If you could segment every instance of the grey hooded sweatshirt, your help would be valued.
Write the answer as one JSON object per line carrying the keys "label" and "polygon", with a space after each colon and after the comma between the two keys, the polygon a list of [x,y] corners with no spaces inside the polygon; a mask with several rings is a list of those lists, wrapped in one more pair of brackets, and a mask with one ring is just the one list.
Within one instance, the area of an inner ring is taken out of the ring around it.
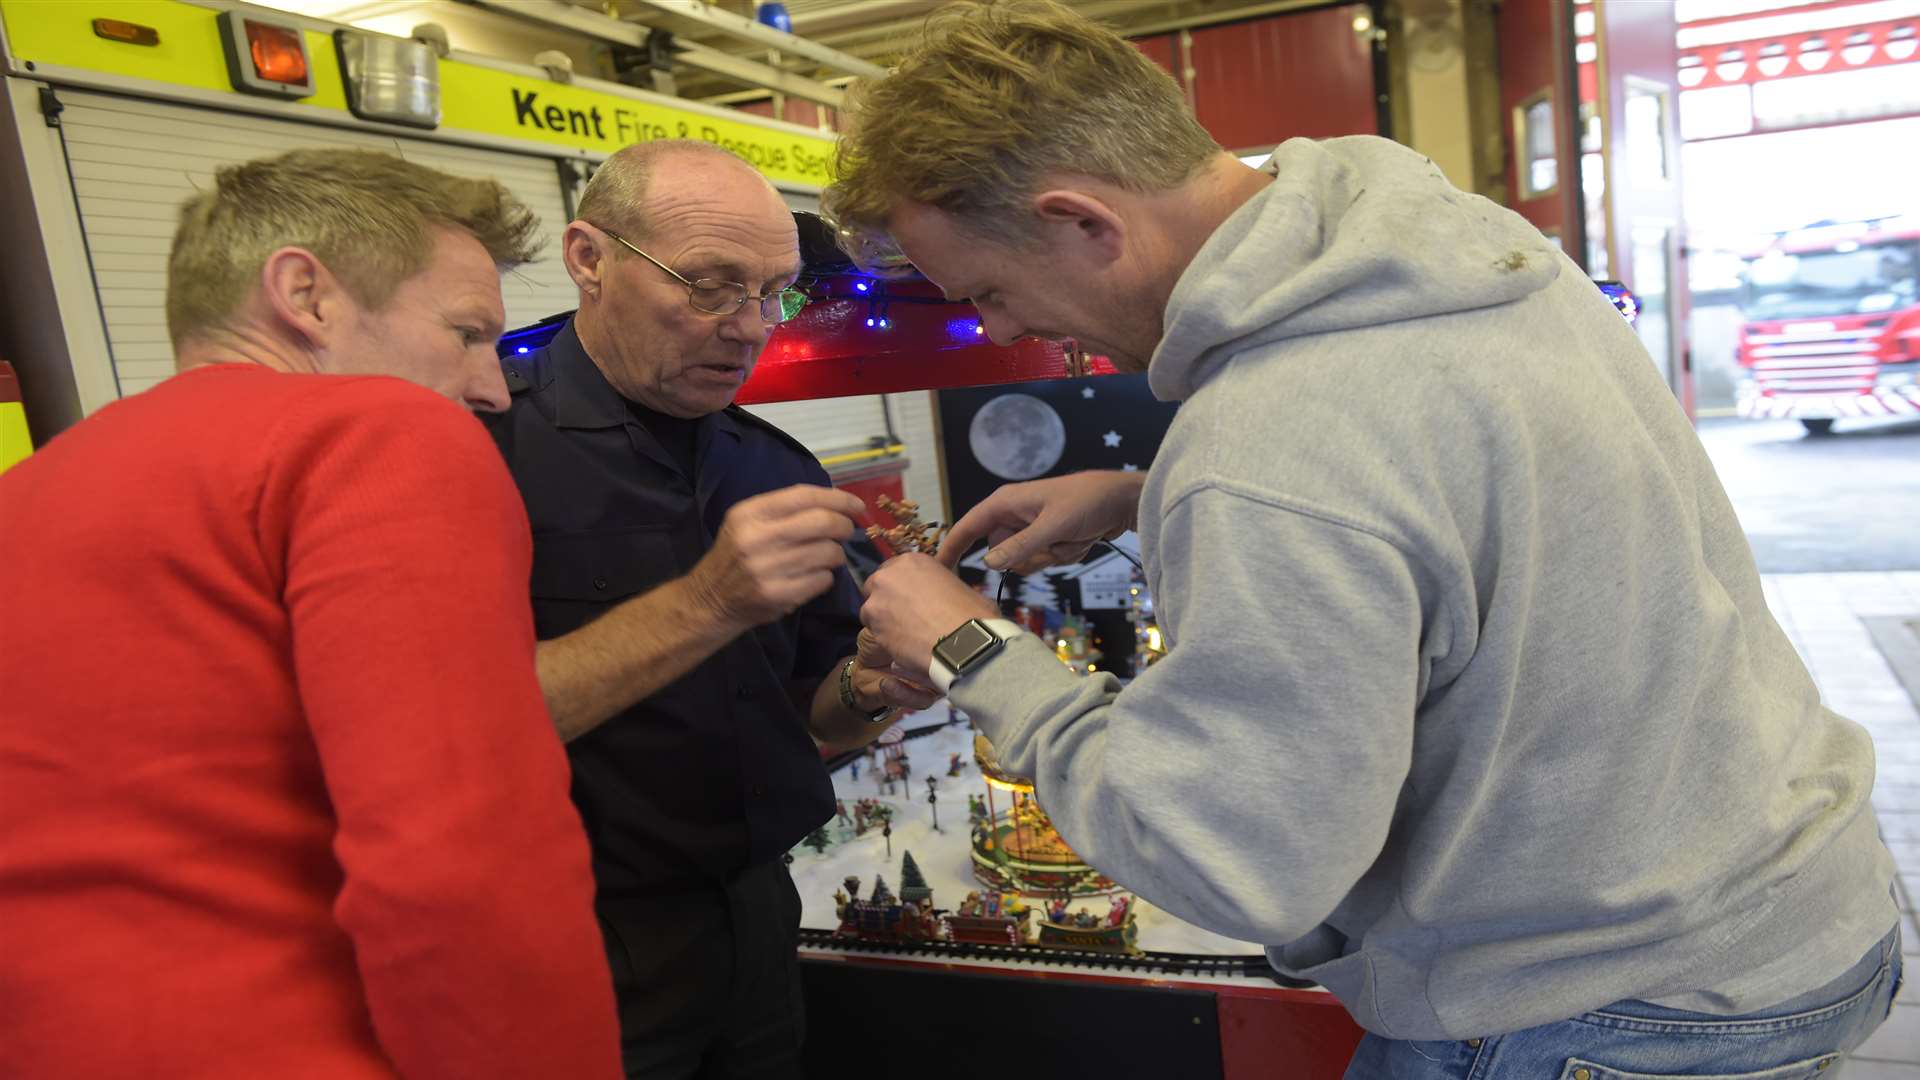
{"label": "grey hooded sweatshirt", "polygon": [[1461,1039],[1529,1028],[1631,997],[1720,1015],[1757,1011],[1833,980],[1896,924],[1891,865],[1869,804],[1875,757],[1866,731],[1823,707],[1808,673],[1768,611],[1746,540],[1698,439],[1632,331],[1582,272],[1519,216],[1450,186],[1428,160],[1372,137],[1285,143],[1266,167],[1277,178],[1219,228],[1177,282],[1149,378],[1158,397],[1183,402],[1144,487],[1138,526],[1168,655],[1123,689],[1109,676],[1075,678],[1033,637],[1015,641],[952,690],[1013,770],[1028,776],[1064,838],[1092,864],[1177,917],[1267,947],[1274,965],[1327,986],[1368,1030],[1393,1039]]}

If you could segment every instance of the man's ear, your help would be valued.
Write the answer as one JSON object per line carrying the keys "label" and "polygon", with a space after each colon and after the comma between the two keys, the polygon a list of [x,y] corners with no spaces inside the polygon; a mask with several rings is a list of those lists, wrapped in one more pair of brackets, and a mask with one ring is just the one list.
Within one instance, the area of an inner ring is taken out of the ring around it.
{"label": "man's ear", "polygon": [[274,250],[263,263],[260,280],[261,298],[278,323],[309,348],[320,352],[352,316],[353,302],[339,281],[310,250],[290,246]]}
{"label": "man's ear", "polygon": [[606,272],[611,264],[611,253],[606,248],[605,234],[578,220],[568,223],[562,234],[561,243],[563,263],[569,275],[583,294],[597,299],[604,285]]}
{"label": "man's ear", "polygon": [[1125,251],[1126,224],[1112,206],[1097,197],[1070,189],[1054,189],[1041,192],[1033,198],[1031,205],[1050,241],[1056,245],[1068,245],[1106,262],[1117,261]]}

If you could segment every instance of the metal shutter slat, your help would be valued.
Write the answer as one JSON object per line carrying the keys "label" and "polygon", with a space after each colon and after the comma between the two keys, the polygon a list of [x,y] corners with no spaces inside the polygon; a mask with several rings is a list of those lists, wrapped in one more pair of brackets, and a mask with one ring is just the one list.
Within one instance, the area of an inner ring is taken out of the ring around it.
{"label": "metal shutter slat", "polygon": [[495,177],[538,215],[544,236],[542,260],[502,279],[508,323],[516,326],[574,306],[577,293],[558,258],[558,239],[567,219],[555,159],[443,145],[409,137],[331,128],[110,95],[61,90],[63,133],[118,380],[124,395],[152,385],[172,370],[164,327],[165,266],[180,202],[209,185],[220,167],[301,147],[357,147],[398,153],[410,161],[462,175]]}

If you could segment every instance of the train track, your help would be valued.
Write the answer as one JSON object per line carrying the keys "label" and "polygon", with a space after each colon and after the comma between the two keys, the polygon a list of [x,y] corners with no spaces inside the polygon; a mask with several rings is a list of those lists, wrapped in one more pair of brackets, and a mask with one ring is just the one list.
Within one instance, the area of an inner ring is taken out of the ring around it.
{"label": "train track", "polygon": [[830,931],[800,928],[800,944],[844,952],[914,959],[962,959],[989,960],[1010,965],[1059,965],[1098,973],[1145,974],[1164,977],[1210,976],[1266,981],[1283,986],[1313,986],[1278,974],[1263,955],[1218,955],[1153,952],[1134,954],[1089,951],[1052,947],[1020,946],[934,940],[883,941],[841,937]]}

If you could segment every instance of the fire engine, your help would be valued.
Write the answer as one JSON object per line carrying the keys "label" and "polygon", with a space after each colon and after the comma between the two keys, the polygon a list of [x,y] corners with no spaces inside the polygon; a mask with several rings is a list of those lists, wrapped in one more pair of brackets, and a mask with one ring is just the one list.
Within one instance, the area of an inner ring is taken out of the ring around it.
{"label": "fire engine", "polygon": [[1920,216],[1841,223],[1824,222],[1777,236],[1771,245],[1745,259],[1743,315],[1737,358],[1746,376],[1738,391],[1738,415],[1755,419],[1798,419],[1811,434],[1826,434],[1838,418],[1920,415],[1920,294]]}

